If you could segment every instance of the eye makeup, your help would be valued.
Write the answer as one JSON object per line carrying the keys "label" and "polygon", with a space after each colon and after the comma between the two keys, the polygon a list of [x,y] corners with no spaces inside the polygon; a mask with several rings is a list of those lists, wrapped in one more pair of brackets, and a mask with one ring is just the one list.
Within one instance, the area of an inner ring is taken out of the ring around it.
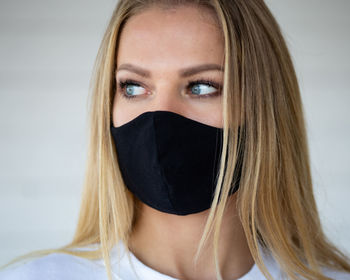
{"label": "eye makeup", "polygon": [[[186,86],[186,90],[191,93],[191,88],[195,87],[193,86],[204,85],[216,89],[216,91],[212,93],[204,94],[187,93],[192,96],[194,96],[191,98],[210,98],[215,97],[221,95],[221,91],[222,85],[216,82],[211,79],[195,79],[197,80],[189,81]],[[142,84],[134,80],[130,79],[120,79],[117,83],[118,87],[118,91],[121,95],[123,97],[127,99],[137,98],[135,97],[143,95],[144,94],[131,95],[126,93],[127,86],[143,87]]]}

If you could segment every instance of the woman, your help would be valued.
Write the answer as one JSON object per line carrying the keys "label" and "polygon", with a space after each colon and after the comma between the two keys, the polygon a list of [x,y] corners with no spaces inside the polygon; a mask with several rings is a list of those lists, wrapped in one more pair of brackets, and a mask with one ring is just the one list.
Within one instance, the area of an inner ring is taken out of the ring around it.
{"label": "woman", "polygon": [[104,37],[97,59],[92,87],[90,147],[83,198],[78,226],[72,243],[60,249],[46,251],[41,254],[52,253],[0,274],[5,279],[107,279],[145,279],[325,279],[350,279],[350,261],[327,240],[322,230],[312,190],[306,134],[300,95],[295,73],[287,48],[277,24],[262,0],[199,0],[195,1],[147,0],[122,0],[118,4]]}

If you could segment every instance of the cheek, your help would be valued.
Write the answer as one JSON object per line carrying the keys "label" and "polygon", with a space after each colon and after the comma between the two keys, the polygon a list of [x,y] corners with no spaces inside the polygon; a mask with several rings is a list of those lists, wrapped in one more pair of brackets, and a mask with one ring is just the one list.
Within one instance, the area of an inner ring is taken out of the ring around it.
{"label": "cheek", "polygon": [[223,112],[221,104],[216,104],[216,106],[213,106],[212,111],[213,113],[210,119],[211,123],[209,125],[215,126],[216,127],[223,128],[223,118],[222,116]]}
{"label": "cheek", "polygon": [[122,106],[121,101],[121,97],[116,94],[113,101],[112,112],[113,124],[116,128],[117,127],[123,124],[125,119],[126,118],[129,111],[125,106]]}
{"label": "cheek", "polygon": [[113,118],[113,124],[116,128],[132,120],[144,112],[149,111],[150,105],[150,104],[139,102],[141,101],[135,101],[134,99],[128,100],[122,97],[118,94],[115,98],[113,102],[112,114]]}
{"label": "cheek", "polygon": [[223,115],[222,103],[222,99],[220,98],[212,98],[216,100],[211,100],[210,102],[206,102],[196,101],[194,102],[196,103],[191,106],[191,112],[189,112],[189,116],[193,115],[193,119],[208,125],[220,128],[223,128],[223,120],[222,113]]}

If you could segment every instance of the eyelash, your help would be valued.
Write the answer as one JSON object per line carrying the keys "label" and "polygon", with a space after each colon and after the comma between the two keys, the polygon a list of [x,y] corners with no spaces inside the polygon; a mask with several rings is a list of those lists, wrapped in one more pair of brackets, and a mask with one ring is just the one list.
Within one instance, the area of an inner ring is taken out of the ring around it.
{"label": "eyelash", "polygon": [[[210,86],[215,88],[218,90],[215,92],[210,94],[196,95],[195,99],[196,98],[209,98],[217,96],[221,94],[220,90],[221,86],[217,83],[209,79],[205,80],[204,79],[201,79],[197,80],[191,81],[187,84],[186,88],[188,89],[198,84],[202,84]],[[125,79],[127,80],[121,80],[117,83],[118,85],[118,89],[120,92],[121,96],[127,99],[130,99],[135,98],[139,95],[126,95],[124,90],[127,85],[142,86],[142,85],[135,81],[130,79]]]}

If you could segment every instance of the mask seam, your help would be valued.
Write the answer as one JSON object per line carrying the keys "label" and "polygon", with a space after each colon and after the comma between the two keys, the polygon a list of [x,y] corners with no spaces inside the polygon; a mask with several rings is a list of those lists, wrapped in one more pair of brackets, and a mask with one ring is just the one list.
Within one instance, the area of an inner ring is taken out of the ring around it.
{"label": "mask seam", "polygon": [[166,179],[165,174],[163,170],[163,168],[161,164],[160,165],[159,154],[159,148],[157,140],[157,133],[155,121],[156,116],[153,116],[153,127],[155,139],[157,152],[157,161],[160,167],[160,171],[162,176],[162,181],[165,183],[166,189],[168,196],[169,201],[173,209],[174,210],[172,211],[177,213],[177,209],[175,209],[172,199],[170,198],[169,191],[169,185]]}

